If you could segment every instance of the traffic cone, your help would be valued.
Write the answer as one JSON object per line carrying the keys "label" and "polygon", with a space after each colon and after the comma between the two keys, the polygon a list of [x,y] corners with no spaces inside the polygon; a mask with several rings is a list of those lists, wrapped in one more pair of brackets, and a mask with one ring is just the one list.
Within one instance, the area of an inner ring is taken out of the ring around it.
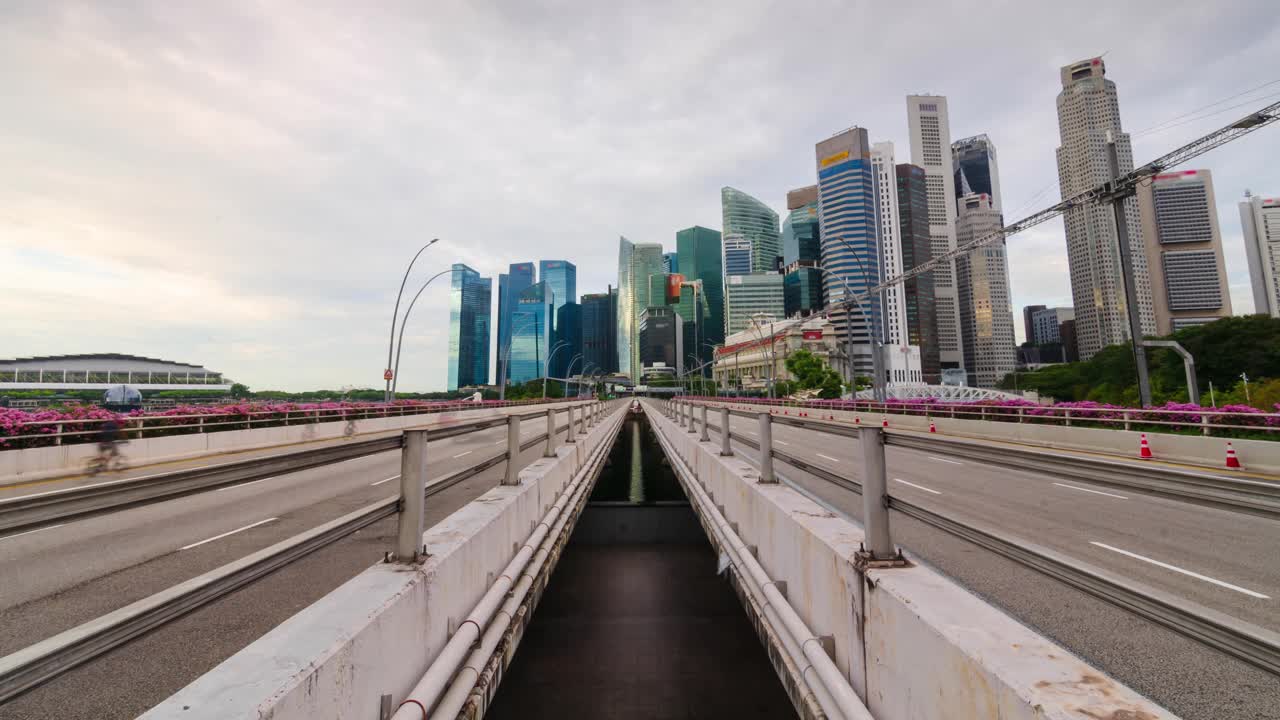
{"label": "traffic cone", "polygon": [[929,429],[930,434],[931,433],[937,433],[936,428],[934,423],[931,419]]}
{"label": "traffic cone", "polygon": [[860,417],[856,416],[855,417],[855,425],[860,425]]}
{"label": "traffic cone", "polygon": [[888,428],[889,426],[888,422],[887,417],[883,419],[882,423],[882,427],[884,428]]}
{"label": "traffic cone", "polygon": [[1152,459],[1153,457],[1151,450],[1149,446],[1146,434],[1144,433],[1141,435],[1139,459]]}
{"label": "traffic cone", "polygon": [[1230,469],[1238,469],[1242,467],[1238,459],[1231,442],[1227,441],[1226,460],[1226,467]]}

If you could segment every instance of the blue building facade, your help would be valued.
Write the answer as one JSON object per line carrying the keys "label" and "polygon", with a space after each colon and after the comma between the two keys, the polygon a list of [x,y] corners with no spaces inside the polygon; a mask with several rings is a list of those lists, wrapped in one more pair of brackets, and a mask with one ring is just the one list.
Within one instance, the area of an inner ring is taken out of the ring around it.
{"label": "blue building facade", "polygon": [[509,382],[516,384],[543,377],[554,326],[554,312],[553,293],[545,282],[538,282],[525,289],[516,299],[512,316],[512,326],[509,356]]}
{"label": "blue building facade", "polygon": [[516,302],[522,293],[535,282],[535,266],[533,262],[510,264],[508,274],[499,274],[499,292],[497,322],[498,345],[497,350],[498,363],[497,368],[497,381],[500,385],[508,375],[505,366],[512,328],[511,324]]}
{"label": "blue building facade", "polygon": [[488,278],[483,278],[473,269],[464,264],[454,264],[452,268],[450,300],[450,325],[448,371],[448,389],[452,391],[462,387],[488,384],[492,281]]}
{"label": "blue building facade", "polygon": [[[553,294],[552,329],[552,345],[564,343],[566,347],[553,355],[549,371],[553,377],[563,377],[571,358],[581,351],[580,329],[568,327],[561,330],[558,326],[562,311],[568,305],[577,305],[576,282],[576,267],[573,263],[563,260],[543,260],[539,262],[540,281],[548,286]],[[577,317],[576,312],[572,310],[566,315],[566,319]]]}

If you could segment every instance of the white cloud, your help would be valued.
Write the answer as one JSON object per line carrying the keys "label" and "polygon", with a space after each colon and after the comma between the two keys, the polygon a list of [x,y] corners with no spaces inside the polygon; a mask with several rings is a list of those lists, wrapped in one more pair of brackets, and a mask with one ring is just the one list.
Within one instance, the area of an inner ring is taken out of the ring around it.
{"label": "white cloud", "polygon": [[[987,132],[999,148],[1006,209],[1054,201],[1058,65],[1105,51],[1128,128],[1144,128],[1265,81],[1258,69],[1280,66],[1280,35],[1264,1],[1238,3],[1232,13],[1196,2],[1132,2],[1101,13],[1078,13],[1061,4],[1012,2],[963,7],[821,1],[807,3],[405,3],[29,3],[0,9],[0,161],[8,171],[0,192],[0,255],[7,277],[0,299],[4,354],[120,351],[205,363],[253,386],[294,388],[380,383],[393,290],[412,251],[433,236],[443,240],[423,256],[411,285],[460,260],[495,278],[511,262],[563,257],[578,264],[581,293],[615,282],[617,235],[672,245],[676,229],[696,224],[719,228],[719,187],[733,184],[780,206],[788,189],[813,182],[813,142],[854,123],[897,143],[900,162],[908,159],[904,95],[921,90],[949,95],[955,137]],[[1233,206],[1245,187],[1280,195],[1276,130],[1267,129],[1195,162],[1214,171],[1232,284],[1247,283]],[[1015,304],[1069,304],[1064,245],[1059,223],[1010,239]],[[442,388],[446,369],[447,277],[423,294],[406,337],[402,374],[406,389]],[[1229,114],[1134,140],[1138,158],[1148,158],[1229,119]]]}

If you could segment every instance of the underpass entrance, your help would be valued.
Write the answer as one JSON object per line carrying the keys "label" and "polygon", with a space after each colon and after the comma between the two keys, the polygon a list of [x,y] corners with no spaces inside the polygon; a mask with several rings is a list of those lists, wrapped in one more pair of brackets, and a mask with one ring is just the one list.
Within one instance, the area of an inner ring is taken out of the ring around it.
{"label": "underpass entrance", "polygon": [[614,718],[618,720],[673,718],[795,718],[794,709],[732,587],[718,571],[716,557],[643,415],[629,417],[575,529],[486,715],[501,720],[556,718]]}

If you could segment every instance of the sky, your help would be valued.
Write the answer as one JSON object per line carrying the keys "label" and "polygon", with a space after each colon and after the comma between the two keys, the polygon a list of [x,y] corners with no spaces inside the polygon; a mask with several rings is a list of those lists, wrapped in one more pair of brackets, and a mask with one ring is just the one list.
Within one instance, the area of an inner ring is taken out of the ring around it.
{"label": "sky", "polygon": [[[986,132],[997,147],[1006,222],[1056,202],[1057,95],[1060,66],[1103,53],[1138,162],[1145,162],[1280,97],[1280,21],[1272,0],[1123,2],[1095,8],[1035,0],[972,4],[912,2],[528,2],[71,2],[10,0],[0,10],[0,357],[117,351],[202,364],[257,389],[380,387],[395,296],[406,264],[422,243],[441,239],[418,260],[408,291],[458,261],[494,279],[512,262],[562,258],[577,263],[579,293],[598,292],[616,281],[618,236],[674,247],[676,230],[693,225],[720,228],[719,189],[730,184],[784,211],[786,190],[815,183],[813,144],[852,125],[867,127],[873,141],[894,141],[899,162],[910,161],[905,95],[924,92],[948,96],[953,139]],[[1212,169],[1235,313],[1253,310],[1237,208],[1245,190],[1280,197],[1279,124],[1206,154],[1185,167]],[[1020,336],[1022,305],[1071,305],[1063,226],[1057,220],[1008,239],[1015,322]],[[406,325],[400,390],[441,390],[447,382],[448,274],[427,288]]]}

